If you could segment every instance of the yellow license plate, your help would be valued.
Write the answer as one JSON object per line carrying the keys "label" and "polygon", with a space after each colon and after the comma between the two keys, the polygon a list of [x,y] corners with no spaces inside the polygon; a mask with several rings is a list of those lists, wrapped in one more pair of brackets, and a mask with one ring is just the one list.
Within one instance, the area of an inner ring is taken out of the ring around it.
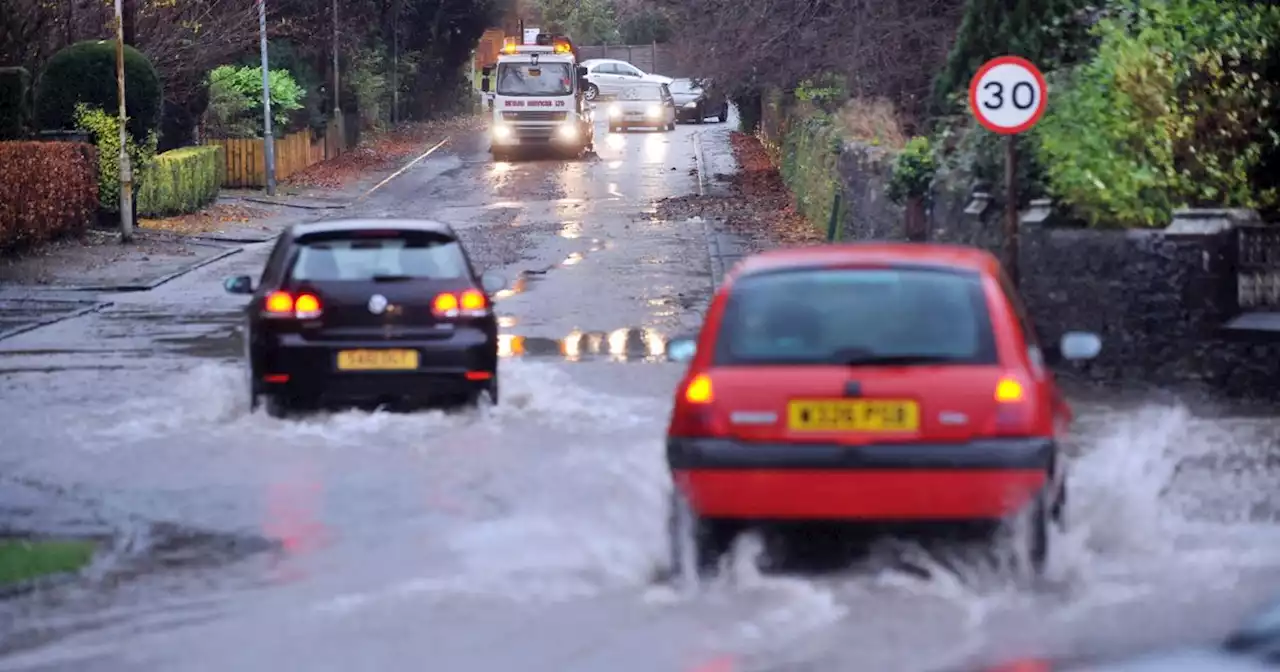
{"label": "yellow license plate", "polygon": [[796,400],[789,403],[788,414],[789,429],[800,431],[842,431],[887,432],[914,431],[919,428],[919,408],[916,402],[908,400]]}
{"label": "yellow license plate", "polygon": [[337,361],[338,370],[413,370],[419,367],[419,353],[415,350],[375,349],[373,350],[355,350],[339,351]]}

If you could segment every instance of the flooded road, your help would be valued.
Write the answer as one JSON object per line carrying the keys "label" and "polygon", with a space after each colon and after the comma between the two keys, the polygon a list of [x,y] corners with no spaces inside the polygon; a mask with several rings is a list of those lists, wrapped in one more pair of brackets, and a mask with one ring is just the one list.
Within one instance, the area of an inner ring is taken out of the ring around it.
{"label": "flooded road", "polygon": [[340,216],[432,217],[457,226],[479,266],[506,273],[512,286],[500,295],[503,403],[496,408],[449,413],[329,413],[287,422],[249,413],[239,328],[241,299],[220,292],[223,276],[259,273],[269,244],[255,246],[148,292],[98,296],[112,305],[0,341],[1,478],[61,503],[30,514],[49,525],[91,525],[113,536],[115,547],[80,585],[0,603],[0,670],[338,670],[419,667],[442,670],[933,670],[980,654],[1118,652],[1185,637],[1212,638],[1280,586],[1273,455],[1280,437],[1276,422],[1126,399],[1080,398],[1068,533],[1057,541],[1047,583],[1032,591],[995,563],[963,553],[928,556],[909,544],[886,542],[851,568],[824,574],[759,572],[754,538],[741,539],[732,570],[697,594],[679,593],[654,580],[666,551],[663,528],[668,489],[661,440],[679,367],[662,361],[667,338],[696,329],[711,286],[704,224],[654,220],[655,199],[698,192],[692,134],[711,152],[727,153],[727,126],[710,124],[659,134],[600,134],[598,160],[491,163],[478,138],[460,138]]}

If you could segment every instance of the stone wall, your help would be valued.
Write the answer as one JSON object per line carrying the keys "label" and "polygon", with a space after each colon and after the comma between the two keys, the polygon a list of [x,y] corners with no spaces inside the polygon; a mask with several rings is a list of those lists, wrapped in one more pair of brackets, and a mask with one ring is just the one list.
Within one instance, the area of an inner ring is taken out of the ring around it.
{"label": "stone wall", "polygon": [[[1280,399],[1280,340],[1240,340],[1221,328],[1239,313],[1234,256],[1237,229],[1252,213],[1206,211],[1181,213],[1166,230],[1099,230],[1068,226],[1059,221],[1048,201],[1037,201],[1022,214],[1020,258],[1021,290],[1040,337],[1052,343],[1069,330],[1093,331],[1104,338],[1104,353],[1091,363],[1064,366],[1060,373],[1102,383],[1183,388],[1188,386],[1238,397]],[[841,240],[905,240],[902,209],[883,195],[892,169],[892,153],[876,147],[847,142],[836,160],[842,204]],[[971,182],[965,175],[942,174],[929,200],[929,241],[979,246],[997,253],[1002,239],[1002,202],[986,193],[972,193]]]}

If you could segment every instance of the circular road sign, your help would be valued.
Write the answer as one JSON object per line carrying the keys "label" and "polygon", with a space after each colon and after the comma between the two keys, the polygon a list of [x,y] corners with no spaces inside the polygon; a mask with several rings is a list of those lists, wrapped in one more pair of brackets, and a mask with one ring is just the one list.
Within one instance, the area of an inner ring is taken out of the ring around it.
{"label": "circular road sign", "polygon": [[1015,56],[1002,56],[986,62],[977,72],[971,81],[969,92],[969,102],[971,110],[979,122],[990,131],[1006,135],[1018,134],[1027,131],[1037,123],[1045,111],[1047,102],[1047,86],[1043,75],[1037,67],[1026,59]]}

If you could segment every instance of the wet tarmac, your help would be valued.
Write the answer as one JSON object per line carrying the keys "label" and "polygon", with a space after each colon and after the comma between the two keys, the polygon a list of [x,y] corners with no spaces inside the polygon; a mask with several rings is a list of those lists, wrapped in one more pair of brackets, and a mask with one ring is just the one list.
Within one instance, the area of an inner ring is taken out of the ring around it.
{"label": "wet tarmac", "polygon": [[653,134],[601,134],[598,159],[491,163],[479,138],[459,138],[340,216],[434,217],[458,227],[479,266],[505,273],[512,285],[500,295],[503,403],[496,408],[406,414],[335,411],[284,422],[248,412],[237,297],[221,293],[222,277],[259,272],[269,245],[259,244],[149,291],[86,296],[111,305],[0,340],[0,492],[22,492],[0,507],[18,528],[71,530],[110,538],[110,548],[82,581],[0,603],[0,670],[327,670],[423,668],[473,671],[936,670],[984,655],[1069,652],[1110,653],[1219,634],[1280,586],[1274,460],[1280,433],[1273,418],[1188,410],[1165,401],[1079,397],[1068,532],[1057,539],[1047,581],[1030,587],[996,558],[961,547],[929,555],[908,542],[886,540],[838,570],[761,572],[759,539],[743,537],[723,577],[689,594],[655,581],[666,552],[663,530],[667,489],[661,440],[679,367],[664,360],[666,342],[696,329],[711,286],[705,223],[653,219],[654,200],[698,191],[692,135],[700,134],[702,160],[725,172],[728,127],[712,124]]}

